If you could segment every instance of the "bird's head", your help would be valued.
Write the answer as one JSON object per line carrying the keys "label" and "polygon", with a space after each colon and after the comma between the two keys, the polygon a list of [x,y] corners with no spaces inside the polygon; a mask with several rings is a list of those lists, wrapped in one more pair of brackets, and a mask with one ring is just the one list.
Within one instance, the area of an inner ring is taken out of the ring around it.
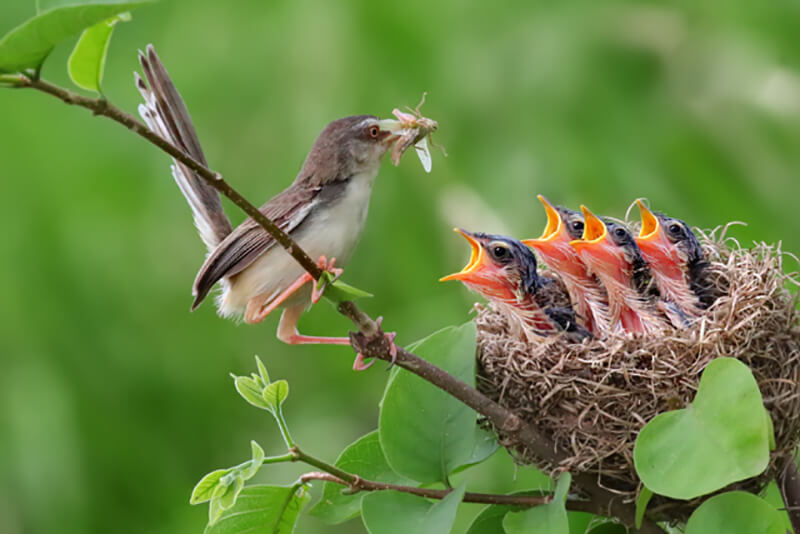
{"label": "bird's head", "polygon": [[652,263],[669,262],[682,273],[686,266],[702,261],[704,256],[701,246],[696,236],[689,226],[682,220],[670,217],[658,212],[653,212],[638,198],[636,202],[640,210],[642,223],[641,229],[636,241],[645,257]]}
{"label": "bird's head", "polygon": [[635,240],[630,231],[622,224],[608,219],[604,220],[596,216],[586,206],[581,206],[585,224],[583,233],[580,239],[572,240],[571,244],[594,273],[630,285],[633,273],[645,264]]}
{"label": "bird's head", "polygon": [[482,233],[473,233],[458,228],[454,230],[461,234],[471,245],[471,255],[467,264],[461,271],[441,278],[440,281],[459,280],[472,289],[489,298],[505,299],[514,298],[518,300],[528,294],[534,294],[539,284],[536,259],[532,251],[519,241],[508,237]]}
{"label": "bird's head", "polygon": [[521,241],[526,245],[532,247],[548,257],[561,257],[559,250],[569,246],[570,241],[581,238],[584,228],[584,217],[580,212],[553,205],[542,195],[537,195],[545,210],[547,221],[544,231],[539,238]]}
{"label": "bird's head", "polygon": [[338,119],[328,124],[319,135],[314,143],[298,176],[298,180],[305,179],[315,185],[319,185],[348,179],[352,176],[364,173],[376,173],[382,157],[398,137],[389,128],[389,123],[394,121],[383,121],[372,115],[358,115]]}

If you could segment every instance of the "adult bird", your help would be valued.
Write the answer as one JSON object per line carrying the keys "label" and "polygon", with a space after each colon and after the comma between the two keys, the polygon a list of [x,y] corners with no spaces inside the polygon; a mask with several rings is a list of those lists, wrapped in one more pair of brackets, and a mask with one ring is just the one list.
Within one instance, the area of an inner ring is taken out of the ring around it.
{"label": "adult bird", "polygon": [[611,330],[608,314],[608,298],[605,290],[597,277],[589,272],[576,250],[569,244],[573,240],[582,238],[584,227],[584,218],[580,212],[551,204],[543,195],[537,195],[544,208],[548,219],[545,228],[540,238],[524,240],[521,242],[535,249],[539,254],[540,260],[560,277],[568,293],[576,314],[590,332],[596,335],[607,335]]}
{"label": "adult bird", "polygon": [[[243,316],[246,323],[259,323],[278,307],[283,308],[277,332],[278,339],[289,344],[351,344],[348,338],[301,335],[297,329],[299,317],[311,303],[313,278],[250,217],[234,229],[225,215],[217,192],[185,165],[173,160],[172,170],[174,178],[192,210],[195,224],[208,250],[208,256],[197,274],[193,287],[193,310],[199,305],[219,281],[222,290],[216,300],[218,312],[223,317]],[[334,264],[344,264],[353,252],[366,220],[371,191],[382,157],[396,138],[374,115],[359,115],[339,119],[328,124],[318,136],[293,183],[262,206],[259,211],[272,220],[325,269],[341,274]],[[206,161],[187,109],[152,45],[139,57],[147,83],[137,76],[135,81],[146,103],[139,106],[139,112],[150,128],[204,165]],[[363,359],[359,354],[353,368],[364,368]]]}
{"label": "adult bird", "polygon": [[686,316],[696,319],[713,302],[714,296],[707,278],[709,265],[697,237],[687,223],[658,212],[652,212],[641,200],[637,199],[642,221],[641,229],[636,241],[644,258],[649,264],[656,285],[662,298],[674,304]]}
{"label": "adult bird", "polygon": [[620,328],[625,331],[635,333],[655,333],[663,330],[664,325],[658,313],[655,299],[650,290],[650,271],[630,231],[623,224],[607,219],[600,219],[585,207],[581,206],[585,224],[582,238],[570,242],[590,272],[595,274],[606,289],[609,305],[609,319],[613,328]]}
{"label": "adult bird", "polygon": [[482,295],[492,302],[499,311],[507,317],[517,334],[524,334],[528,340],[533,342],[561,332],[566,332],[571,340],[577,341],[591,335],[587,330],[578,324],[567,293],[555,279],[541,276],[537,273],[537,261],[532,251],[519,241],[505,236],[481,233],[473,233],[460,229],[454,229],[468,241],[472,249],[470,260],[461,271],[441,278],[440,281],[459,280],[472,290]]}

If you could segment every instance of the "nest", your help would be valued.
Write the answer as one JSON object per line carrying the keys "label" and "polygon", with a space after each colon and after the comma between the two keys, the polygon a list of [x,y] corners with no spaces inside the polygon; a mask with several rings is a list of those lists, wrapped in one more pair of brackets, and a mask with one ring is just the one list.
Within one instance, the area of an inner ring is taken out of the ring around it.
{"label": "nest", "polygon": [[[521,464],[533,464],[551,474],[564,470],[594,474],[601,485],[628,500],[634,499],[639,485],[633,462],[633,446],[639,430],[658,413],[687,406],[694,398],[703,369],[716,357],[734,357],[751,367],[774,425],[776,444],[768,470],[759,478],[737,483],[737,488],[757,492],[769,478],[773,478],[800,441],[800,324],[797,297],[788,287],[800,285],[798,273],[784,274],[781,247],[761,243],[750,249],[743,249],[733,238],[725,238],[725,227],[699,235],[720,296],[702,318],[689,329],[671,331],[662,336],[620,335],[571,344],[560,337],[533,345],[513,335],[505,317],[490,307],[479,307],[477,318],[479,354],[479,389],[547,434],[566,458],[557,465],[536,456],[509,436],[499,435],[501,442]],[[699,504],[665,500],[657,504],[672,519],[684,517]]]}

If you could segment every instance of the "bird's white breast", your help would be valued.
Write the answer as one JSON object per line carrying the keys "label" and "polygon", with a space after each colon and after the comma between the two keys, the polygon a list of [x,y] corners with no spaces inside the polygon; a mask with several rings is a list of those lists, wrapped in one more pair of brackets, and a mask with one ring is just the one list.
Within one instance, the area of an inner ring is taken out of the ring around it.
{"label": "bird's white breast", "polygon": [[[349,260],[355,248],[366,220],[372,188],[378,169],[374,172],[355,175],[350,179],[340,196],[324,204],[317,197],[307,217],[291,235],[314,261],[323,255],[330,259],[336,257],[336,266],[341,266]],[[219,313],[224,316],[236,315],[242,312],[251,298],[260,297],[268,303],[305,272],[302,268],[281,246],[275,245],[262,255],[248,267],[231,280],[223,280],[223,291],[218,300]],[[293,305],[308,299],[310,284],[287,304]]]}

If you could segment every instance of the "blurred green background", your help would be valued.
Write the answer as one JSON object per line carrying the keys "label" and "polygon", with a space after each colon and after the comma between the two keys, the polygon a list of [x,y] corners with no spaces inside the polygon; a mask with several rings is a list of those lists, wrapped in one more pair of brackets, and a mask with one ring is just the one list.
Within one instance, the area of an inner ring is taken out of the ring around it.
{"label": "blurred green background", "polygon": [[[634,197],[648,196],[653,207],[707,229],[734,219],[749,223],[733,232],[742,242],[783,240],[785,250],[800,253],[800,56],[797,52],[800,8],[797,2],[538,2],[320,1],[232,2],[175,0],[138,9],[132,23],[119,25],[111,45],[104,88],[112,101],[133,112],[139,98],[131,82],[138,49],[153,42],[189,105],[210,163],[258,205],[288,185],[316,135],[328,121],[350,114],[371,113],[387,117],[394,106],[415,105],[424,90],[430,92],[423,112],[441,123],[436,139],[447,147],[448,159],[435,152],[433,173],[427,176],[412,154],[396,168],[385,162],[375,189],[369,223],[345,279],[377,294],[362,305],[407,343],[441,327],[467,320],[472,297],[459,284],[437,284],[437,278],[460,267],[468,254],[463,241],[449,231],[453,225],[534,238],[545,223],[536,193],[572,207],[584,202],[599,213],[622,216]],[[352,350],[339,347],[287,347],[275,341],[276,316],[255,327],[217,319],[210,302],[189,314],[191,282],[206,253],[192,226],[189,211],[169,175],[167,157],[119,126],[35,92],[0,90],[0,149],[3,199],[0,211],[0,277],[3,281],[0,315],[0,533],[201,532],[207,509],[187,505],[191,487],[205,472],[247,459],[251,437],[273,454],[281,451],[280,439],[268,415],[246,405],[235,392],[227,372],[248,373],[259,353],[274,376],[288,379],[292,389],[286,411],[297,442],[331,462],[343,447],[376,426],[377,406],[387,375],[380,364],[365,373],[351,372]],[[300,321],[303,332],[341,336],[349,324],[323,303]],[[475,475],[472,489],[503,490],[515,472],[502,453]],[[0,34],[34,14],[33,1],[0,2]],[[71,46],[57,47],[43,71],[46,78],[66,85],[65,61]],[[306,533],[364,532],[358,520],[333,528],[305,516],[296,531]],[[291,483],[301,466],[263,469],[258,480]],[[463,520],[481,507],[462,504]]]}

